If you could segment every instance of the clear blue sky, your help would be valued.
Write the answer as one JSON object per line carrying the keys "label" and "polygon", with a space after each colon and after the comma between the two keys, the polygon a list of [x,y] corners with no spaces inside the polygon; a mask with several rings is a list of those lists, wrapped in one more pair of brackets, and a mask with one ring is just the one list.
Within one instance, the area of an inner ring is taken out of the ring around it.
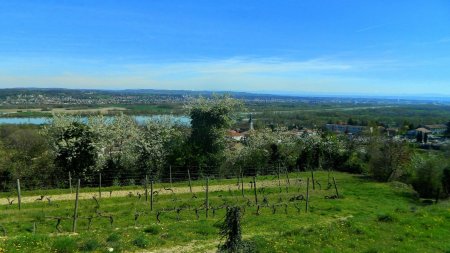
{"label": "clear blue sky", "polygon": [[442,0],[369,1],[271,0],[190,0],[114,1],[110,0],[66,1],[14,1],[0,2],[0,87],[45,87],[121,89],[130,88],[257,91],[262,92],[356,94],[388,95],[433,94],[450,95],[450,1]]}

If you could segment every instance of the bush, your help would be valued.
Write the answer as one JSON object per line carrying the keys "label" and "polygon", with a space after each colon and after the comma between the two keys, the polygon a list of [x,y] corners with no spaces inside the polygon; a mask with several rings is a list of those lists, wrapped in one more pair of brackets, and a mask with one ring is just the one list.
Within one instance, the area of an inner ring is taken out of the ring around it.
{"label": "bush", "polygon": [[77,250],[77,245],[76,241],[72,238],[68,237],[60,237],[62,238],[57,238],[53,243],[52,248],[55,252],[60,253],[69,253],[76,252]]}
{"label": "bush", "polygon": [[440,167],[438,159],[431,157],[426,157],[424,158],[420,157],[416,157],[413,161],[414,177],[413,175],[412,184],[413,188],[417,191],[420,197],[425,198],[432,198],[436,197],[442,186],[442,181],[441,177],[442,173],[442,169]]}
{"label": "bush", "polygon": [[120,241],[120,237],[121,238],[119,234],[115,233],[111,233],[113,234],[110,234],[106,240],[108,242],[116,242]]}
{"label": "bush", "polygon": [[133,242],[134,245],[140,248],[144,248],[148,247],[149,243],[148,239],[144,236],[143,235],[139,235],[138,238],[137,236]]}
{"label": "bush", "polygon": [[100,243],[95,239],[89,239],[83,243],[80,247],[81,252],[82,251],[85,251],[90,252],[95,250],[100,247]]}
{"label": "bush", "polygon": [[369,145],[369,149],[368,153],[369,155],[368,168],[371,175],[376,180],[385,182],[388,181],[392,181],[400,178],[404,176],[407,172],[405,169],[409,164],[411,157],[411,153],[407,145],[403,142],[393,140],[377,139],[373,139]]}
{"label": "bush", "polygon": [[226,238],[224,244],[219,247],[219,252],[239,252],[243,249],[241,225],[241,211],[239,207],[231,207],[227,209],[226,217],[221,227],[221,231],[220,232],[221,236]]}
{"label": "bush", "polygon": [[377,216],[377,220],[380,222],[391,222],[395,221],[395,219],[392,215],[386,214],[380,214]]}
{"label": "bush", "polygon": [[156,225],[151,225],[153,226],[146,227],[144,230],[144,232],[149,234],[156,235],[160,233],[161,229],[160,227]]}
{"label": "bush", "polygon": [[448,196],[450,195],[450,168],[447,168],[443,170],[442,179],[442,184],[444,193]]}

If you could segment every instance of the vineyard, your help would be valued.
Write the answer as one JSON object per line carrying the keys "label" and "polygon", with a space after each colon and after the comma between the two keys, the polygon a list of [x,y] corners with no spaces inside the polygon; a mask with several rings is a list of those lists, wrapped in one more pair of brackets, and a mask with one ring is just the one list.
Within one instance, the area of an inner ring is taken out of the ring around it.
{"label": "vineyard", "polygon": [[430,205],[422,204],[408,187],[400,183],[376,183],[362,177],[348,174],[323,171],[312,172],[280,173],[279,169],[271,175],[250,177],[218,178],[213,175],[206,176],[192,175],[192,180],[179,181],[182,175],[172,175],[166,179],[155,182],[149,179],[134,179],[135,185],[102,187],[100,182],[83,185],[83,181],[72,180],[71,187],[53,190],[20,191],[20,185],[15,192],[3,193],[0,200],[0,252],[119,252],[123,251],[156,252],[191,252],[216,251],[218,245],[223,241],[218,232],[228,206],[238,206],[242,211],[242,222],[243,238],[255,252],[345,252],[349,251],[368,252],[416,252],[420,248],[444,252],[450,248],[447,238],[450,227],[450,205],[446,202]]}

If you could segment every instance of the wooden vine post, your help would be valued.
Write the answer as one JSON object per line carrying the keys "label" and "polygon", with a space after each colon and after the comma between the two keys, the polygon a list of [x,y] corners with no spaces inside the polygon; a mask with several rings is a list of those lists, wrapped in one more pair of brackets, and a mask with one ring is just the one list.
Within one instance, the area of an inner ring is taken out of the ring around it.
{"label": "wooden vine post", "polygon": [[255,202],[256,206],[258,204],[257,193],[256,178],[256,176],[254,176],[253,178],[254,192]]}
{"label": "wooden vine post", "polygon": [[313,190],[315,190],[315,184],[314,175],[314,171],[311,167],[311,177]]}
{"label": "wooden vine post", "polygon": [[290,187],[290,183],[289,172],[287,168],[285,168],[286,177],[287,181],[287,183]]}
{"label": "wooden vine post", "polygon": [[305,212],[308,212],[309,202],[309,176],[307,179],[307,186],[306,197],[306,201]]}
{"label": "wooden vine post", "polygon": [[172,168],[170,164],[169,166],[169,173],[170,181],[171,189],[173,187],[172,182]]}
{"label": "wooden vine post", "polygon": [[187,173],[188,171],[188,176],[189,186],[190,192],[192,195],[192,189],[191,178],[190,171],[188,168]]}
{"label": "wooden vine post", "polygon": [[336,182],[334,177],[333,176],[333,181],[335,189],[337,199],[338,198],[339,198],[338,188],[337,187]]}
{"label": "wooden vine post", "polygon": [[100,172],[99,175],[99,198],[101,198],[101,192],[102,180],[102,176]]}
{"label": "wooden vine post", "polygon": [[21,209],[21,194],[20,183],[20,179],[17,179],[17,186],[18,202],[18,207],[20,211]]}
{"label": "wooden vine post", "polygon": [[78,214],[78,207],[79,193],[80,183],[80,179],[78,179],[76,190],[75,203],[73,219],[72,230],[73,233],[77,232],[76,231],[77,220]]}
{"label": "wooden vine post", "polygon": [[148,175],[146,175],[145,178],[145,186],[144,184],[145,190],[145,201],[148,202]]}
{"label": "wooden vine post", "polygon": [[154,183],[152,179],[150,186],[150,191],[151,189],[150,196],[150,211],[153,211],[153,199],[154,201],[153,196],[153,185]]}
{"label": "wooden vine post", "polygon": [[241,189],[242,197],[244,198],[245,197],[244,194],[244,175],[242,172],[241,177]]}
{"label": "wooden vine post", "polygon": [[206,194],[206,200],[205,204],[206,212],[206,218],[208,218],[209,206],[209,179],[210,178],[206,177],[206,190],[205,188]]}
{"label": "wooden vine post", "polygon": [[277,170],[278,185],[280,188],[281,189],[280,173],[280,165],[278,165]]}
{"label": "wooden vine post", "polygon": [[69,183],[70,193],[72,194],[73,193],[72,186],[72,180],[71,173],[69,170]]}

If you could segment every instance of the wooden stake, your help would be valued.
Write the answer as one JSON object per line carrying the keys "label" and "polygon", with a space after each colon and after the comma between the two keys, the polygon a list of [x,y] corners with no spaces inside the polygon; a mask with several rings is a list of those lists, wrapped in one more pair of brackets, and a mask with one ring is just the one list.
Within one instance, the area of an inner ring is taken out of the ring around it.
{"label": "wooden stake", "polygon": [[309,176],[307,179],[307,186],[306,199],[306,203],[305,212],[308,212],[309,202]]}
{"label": "wooden stake", "polygon": [[169,165],[169,169],[170,183],[171,187],[173,187],[172,184],[172,170],[171,165]]}
{"label": "wooden stake", "polygon": [[288,171],[286,167],[285,170],[288,186],[289,185],[290,186],[289,172]]}
{"label": "wooden stake", "polygon": [[206,181],[206,203],[205,201],[206,207],[206,218],[208,218],[209,206],[209,179],[207,176]]}
{"label": "wooden stake", "polygon": [[257,193],[256,178],[256,176],[253,177],[254,191],[255,202],[256,206],[258,204]]}
{"label": "wooden stake", "polygon": [[242,172],[241,177],[241,189],[242,197],[244,198],[245,197],[244,194],[244,176]]}
{"label": "wooden stake", "polygon": [[101,173],[99,173],[99,198],[101,198],[101,188],[102,178]]}
{"label": "wooden stake", "polygon": [[20,179],[17,179],[17,186],[18,202],[18,207],[20,211],[21,209],[21,194],[20,183]]}
{"label": "wooden stake", "polygon": [[336,183],[335,179],[333,176],[333,181],[334,185],[337,198],[339,198],[339,195]]}
{"label": "wooden stake", "polygon": [[72,180],[71,173],[69,170],[69,183],[70,193],[72,194],[73,193],[72,186]]}
{"label": "wooden stake", "polygon": [[73,219],[72,230],[73,233],[77,232],[76,231],[77,219],[78,213],[77,215],[78,209],[79,192],[80,184],[80,179],[78,179],[76,191],[75,203]]}
{"label": "wooden stake", "polygon": [[315,190],[315,186],[314,173],[313,169],[311,167],[311,178],[312,182],[313,190]]}
{"label": "wooden stake", "polygon": [[190,192],[192,195],[192,191],[191,178],[190,171],[188,168],[188,176],[189,184]]}
{"label": "wooden stake", "polygon": [[153,183],[154,183],[152,179],[150,186],[151,184],[151,186],[150,190],[151,188],[150,203],[150,208],[152,212],[153,210]]}
{"label": "wooden stake", "polygon": [[278,165],[277,171],[278,185],[280,187],[281,187],[280,176],[280,166]]}
{"label": "wooden stake", "polygon": [[148,177],[146,174],[145,179],[145,201],[148,202]]}

